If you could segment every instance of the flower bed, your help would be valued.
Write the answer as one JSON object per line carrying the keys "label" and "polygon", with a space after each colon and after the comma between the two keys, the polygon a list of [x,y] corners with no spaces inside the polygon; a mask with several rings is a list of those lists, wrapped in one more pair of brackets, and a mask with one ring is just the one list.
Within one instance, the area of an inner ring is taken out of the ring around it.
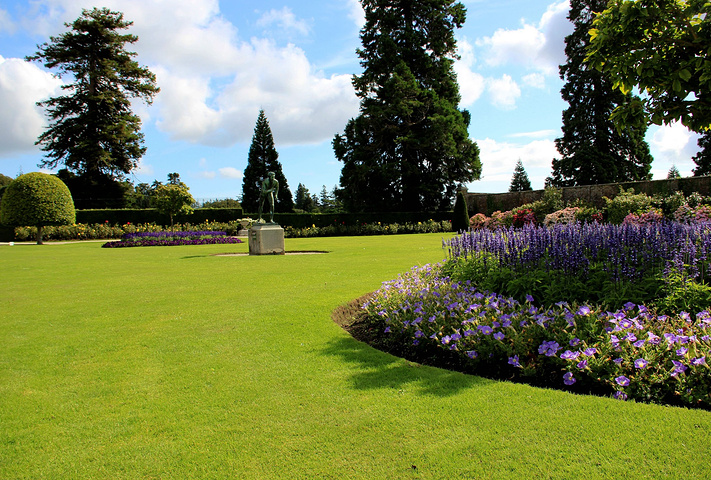
{"label": "flower bed", "polygon": [[586,305],[570,305],[562,301],[548,308],[537,306],[529,295],[525,302],[478,290],[471,282],[453,282],[442,274],[441,265],[417,268],[384,285],[363,307],[371,324],[382,330],[386,342],[400,345],[400,350],[409,349],[417,358],[418,352],[427,356],[433,347],[459,359],[466,371],[484,376],[522,381],[541,386],[613,395],[617,398],[707,408],[711,408],[711,378],[706,358],[711,352],[711,317],[707,310],[692,316],[685,312],[672,316],[657,315],[642,305],[629,304],[613,312]]}
{"label": "flower bed", "polygon": [[110,242],[105,243],[102,247],[107,248],[140,247],[138,246],[165,246],[188,245],[221,244],[226,244],[243,243],[240,239],[229,236],[223,231],[182,231],[170,232],[163,231],[159,232],[141,232],[124,234],[120,241]]}

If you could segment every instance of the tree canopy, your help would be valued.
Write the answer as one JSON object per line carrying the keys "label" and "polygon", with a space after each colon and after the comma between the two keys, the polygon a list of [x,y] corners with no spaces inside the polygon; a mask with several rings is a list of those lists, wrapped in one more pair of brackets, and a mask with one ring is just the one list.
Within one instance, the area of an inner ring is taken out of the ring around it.
{"label": "tree canopy", "polygon": [[552,161],[552,184],[557,187],[618,182],[649,179],[653,159],[644,138],[647,128],[646,121],[628,125],[624,130],[617,129],[610,117],[617,107],[630,101],[631,95],[615,89],[607,73],[598,71],[585,62],[586,48],[589,42],[589,33],[595,13],[604,10],[607,0],[572,0],[568,17],[574,25],[574,32],[565,38],[567,62],[560,66],[560,76],[566,82],[561,91],[562,98],[570,105],[563,113],[563,136],[554,141],[561,158]]}
{"label": "tree canopy", "polygon": [[590,64],[609,75],[615,88],[627,94],[636,87],[645,95],[643,99],[634,99],[618,107],[613,114],[613,119],[620,125],[638,124],[642,120],[657,124],[667,124],[677,119],[690,129],[696,131],[711,127],[711,3],[707,0],[609,0],[606,9],[595,18],[590,34],[588,57]]}
{"label": "tree canopy", "polygon": [[459,110],[460,94],[453,68],[456,51],[455,28],[461,27],[466,17],[466,10],[462,4],[451,0],[431,0],[423,3],[406,0],[361,0],[367,21],[361,32],[362,48],[357,50],[364,73],[353,77],[353,84],[360,99],[360,114],[348,122],[343,133],[335,136],[333,143],[335,155],[342,164],[340,197],[348,211],[392,211],[433,210],[450,208],[457,184],[478,179],[481,171],[478,146],[468,136],[469,112]]}
{"label": "tree canopy", "polygon": [[136,53],[127,51],[124,46],[137,42],[138,36],[117,32],[131,26],[132,22],[125,21],[122,13],[103,9],[82,10],[82,15],[71,24],[65,24],[70,30],[56,37],[50,37],[50,42],[38,46],[38,51],[26,60],[42,62],[46,68],[57,70],[60,77],[72,76],[72,82],[61,86],[66,94],[37,103],[45,108],[51,124],[40,136],[37,142],[48,155],[39,166],[53,168],[61,164],[83,175],[94,176],[102,173],[118,179],[132,171],[145,151],[140,118],[131,111],[130,99],[139,98],[150,104],[155,94],[159,92],[154,74],[133,60]]}
{"label": "tree canopy", "polygon": [[290,213],[294,207],[294,201],[281,165],[278,159],[279,155],[275,147],[273,136],[268,120],[264,111],[260,109],[248,155],[248,162],[244,171],[243,186],[242,206],[246,212],[254,212],[258,210],[262,182],[272,170],[275,174],[275,178],[279,183],[279,190],[275,205],[275,212]]}

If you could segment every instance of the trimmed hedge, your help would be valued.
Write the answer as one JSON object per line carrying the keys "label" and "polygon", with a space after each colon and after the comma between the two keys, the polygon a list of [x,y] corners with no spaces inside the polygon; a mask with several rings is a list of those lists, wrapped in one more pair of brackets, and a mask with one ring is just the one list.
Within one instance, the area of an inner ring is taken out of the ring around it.
{"label": "trimmed hedge", "polygon": [[[432,213],[422,212],[374,212],[372,213],[316,213],[312,214],[306,213],[274,213],[274,221],[284,227],[290,227],[298,229],[316,226],[321,228],[336,225],[355,226],[367,224],[400,224],[424,222],[431,220],[439,222],[451,219],[452,212],[436,212]],[[250,214],[250,218],[257,219],[258,215]]]}
{"label": "trimmed hedge", "polygon": [[[138,224],[145,224],[154,223],[160,225],[170,225],[170,219],[168,215],[162,214],[155,209],[98,209],[94,210],[76,210],[77,223],[84,224],[93,224],[108,223],[114,225],[122,225],[127,223]],[[243,218],[243,212],[241,208],[197,208],[192,214],[175,216],[177,220],[184,223],[198,224],[212,221],[227,222]]]}

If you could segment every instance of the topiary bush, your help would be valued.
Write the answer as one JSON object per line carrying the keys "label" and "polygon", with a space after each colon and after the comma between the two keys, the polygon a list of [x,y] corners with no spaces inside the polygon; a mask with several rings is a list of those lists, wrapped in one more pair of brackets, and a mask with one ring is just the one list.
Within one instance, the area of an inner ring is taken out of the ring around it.
{"label": "topiary bush", "polygon": [[74,224],[76,218],[73,200],[68,187],[58,178],[52,175],[38,172],[34,172],[17,177],[6,189],[0,207],[0,223],[15,226],[37,226],[37,233],[36,238],[37,244],[42,244],[42,227],[50,225]]}
{"label": "topiary bush", "polygon": [[462,191],[457,192],[454,208],[452,222],[452,230],[455,232],[465,232],[469,230],[470,222],[469,220],[468,209],[465,197]]}

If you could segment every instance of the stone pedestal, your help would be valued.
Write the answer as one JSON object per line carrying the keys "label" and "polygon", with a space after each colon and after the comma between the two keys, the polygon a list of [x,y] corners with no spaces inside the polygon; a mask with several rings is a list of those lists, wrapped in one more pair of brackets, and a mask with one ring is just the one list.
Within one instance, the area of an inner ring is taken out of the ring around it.
{"label": "stone pedestal", "polygon": [[249,230],[249,255],[285,255],[284,230],[278,224],[254,224]]}

